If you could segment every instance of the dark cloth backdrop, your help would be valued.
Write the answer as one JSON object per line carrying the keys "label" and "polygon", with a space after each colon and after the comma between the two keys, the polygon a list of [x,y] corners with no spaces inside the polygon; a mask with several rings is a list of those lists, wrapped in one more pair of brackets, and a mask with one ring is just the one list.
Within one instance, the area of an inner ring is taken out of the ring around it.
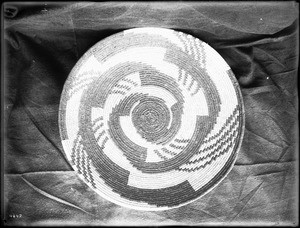
{"label": "dark cloth backdrop", "polygon": [[[262,224],[271,225],[298,225],[298,198],[297,194],[298,164],[297,150],[298,146],[298,96],[297,91],[298,51],[298,3],[292,2],[220,2],[189,3],[179,2],[142,3],[126,2],[105,2],[99,3],[14,4],[6,3],[4,7],[4,73],[4,129],[6,134],[4,148],[4,223],[11,225],[199,225],[207,224],[240,225]],[[100,197],[81,180],[72,169],[65,158],[59,134],[58,121],[58,108],[63,85],[73,67],[81,56],[94,44],[108,36],[126,29],[145,26],[152,26],[169,28],[188,33],[206,42],[218,51],[231,67],[240,85],[245,106],[246,125],[244,139],[236,162],[231,172],[218,186],[202,198],[188,205],[175,209],[159,212],[144,212],[127,209],[114,204]]]}

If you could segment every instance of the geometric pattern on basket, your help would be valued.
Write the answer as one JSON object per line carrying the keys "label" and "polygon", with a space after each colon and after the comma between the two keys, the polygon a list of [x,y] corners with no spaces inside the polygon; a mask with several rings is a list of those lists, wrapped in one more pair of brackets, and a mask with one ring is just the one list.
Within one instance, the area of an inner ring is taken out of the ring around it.
{"label": "geometric pattern on basket", "polygon": [[101,196],[119,205],[139,210],[164,210],[181,206],[192,202],[205,194],[218,184],[228,173],[232,167],[237,155],[243,135],[244,121],[244,111],[242,98],[237,81],[229,67],[219,54],[208,45],[193,36],[169,29],[155,28],[137,28],[123,31],[107,38],[94,45],[78,62],[74,67],[65,83],[61,98],[59,113],[59,126],[63,147],[67,158],[80,177]]}

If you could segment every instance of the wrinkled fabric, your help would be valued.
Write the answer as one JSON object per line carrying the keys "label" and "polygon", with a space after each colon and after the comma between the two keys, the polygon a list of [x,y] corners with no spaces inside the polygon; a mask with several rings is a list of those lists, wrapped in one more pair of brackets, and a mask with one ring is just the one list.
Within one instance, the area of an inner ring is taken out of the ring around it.
{"label": "wrinkled fabric", "polygon": [[[28,5],[6,3],[4,7],[7,16],[4,20],[4,135],[4,223],[8,225],[258,225],[289,225],[294,226],[298,224],[298,191],[297,187],[298,171],[298,92],[297,88],[298,54],[298,4],[293,2],[246,2],[242,3],[220,2],[190,3],[178,2],[143,3],[127,2],[106,2],[104,3],[76,3]],[[147,212],[132,210],[116,205],[104,199],[87,186],[75,173],[65,157],[59,135],[58,120],[58,108],[63,85],[71,70],[82,55],[93,45],[108,36],[126,29],[147,26],[170,28],[190,34],[204,41],[217,50],[233,70],[241,88],[245,110],[246,123],[243,142],[233,169],[221,183],[200,199],[180,208],[157,212]]]}

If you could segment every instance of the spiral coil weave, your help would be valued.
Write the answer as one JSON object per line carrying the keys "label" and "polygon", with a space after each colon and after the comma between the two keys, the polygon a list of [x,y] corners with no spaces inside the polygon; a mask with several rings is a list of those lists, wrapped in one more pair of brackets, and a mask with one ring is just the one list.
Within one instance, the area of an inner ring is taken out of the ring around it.
{"label": "spiral coil weave", "polygon": [[192,36],[169,29],[159,28],[134,28],[111,36],[97,43],[80,59],[71,72],[64,86],[59,109],[59,125],[63,147],[67,158],[74,169],[87,184],[103,197],[119,205],[139,210],[164,210],[184,205],[198,199],[219,183],[232,168],[243,137],[244,119],[244,112],[242,99],[238,84],[230,68],[218,53],[207,44]]}

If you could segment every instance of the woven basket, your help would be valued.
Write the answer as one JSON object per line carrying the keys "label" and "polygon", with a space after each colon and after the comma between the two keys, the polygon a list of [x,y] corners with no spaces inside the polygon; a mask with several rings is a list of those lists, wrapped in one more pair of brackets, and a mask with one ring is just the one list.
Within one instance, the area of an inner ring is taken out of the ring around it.
{"label": "woven basket", "polygon": [[134,28],[115,34],[99,42],[86,52],[74,67],[65,83],[61,98],[59,112],[59,124],[62,143],[67,159],[83,180],[100,195],[106,199],[119,205],[139,210],[164,210],[184,206],[204,195],[219,183],[228,173],[234,164],[244,132],[244,111],[242,99],[238,84],[230,68],[220,55],[211,47],[195,37],[169,29],[157,28]]}

